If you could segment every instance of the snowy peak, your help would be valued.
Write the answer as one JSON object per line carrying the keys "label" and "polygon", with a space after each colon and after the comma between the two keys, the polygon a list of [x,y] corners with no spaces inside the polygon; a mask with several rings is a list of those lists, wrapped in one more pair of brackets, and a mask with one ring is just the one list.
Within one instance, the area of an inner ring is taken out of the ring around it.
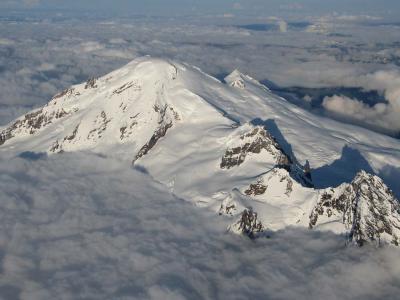
{"label": "snowy peak", "polygon": [[220,165],[221,169],[229,169],[236,166],[239,166],[244,163],[247,157],[251,159],[258,154],[264,155],[264,162],[268,161],[265,155],[269,155],[274,164],[289,168],[291,161],[289,157],[284,152],[271,134],[262,127],[258,126],[253,127],[252,125],[248,124],[239,128],[238,133],[233,135],[229,144],[229,147],[222,158]]}
{"label": "snowy peak", "polygon": [[[167,132],[177,123],[194,118],[194,110],[198,114],[202,113],[210,118],[224,119],[220,112],[205,101],[188,90],[179,76],[179,72],[186,72],[186,66],[178,65],[163,60],[147,57],[137,59],[124,67],[100,78],[91,78],[85,83],[74,86],[58,94],[44,107],[24,116],[0,131],[0,145],[12,147],[20,142],[28,143],[36,151],[54,153],[69,151],[91,150],[110,153],[115,151],[126,156],[130,155],[131,160],[135,161],[147,154]],[[129,154],[124,150],[124,146],[130,147]],[[203,77],[202,73],[197,72],[196,76]],[[114,147],[119,149],[109,150]]]}
{"label": "snowy peak", "polygon": [[0,130],[0,151],[14,156],[26,151],[54,154],[62,152],[89,151],[115,157],[145,170],[179,197],[211,210],[226,218],[232,218],[232,231],[254,237],[266,230],[281,230],[288,226],[299,226],[344,233],[357,244],[368,242],[387,242],[397,245],[400,234],[399,203],[380,178],[361,171],[350,184],[343,184],[338,187],[318,190],[314,186],[308,161],[325,169],[337,165],[342,169],[317,175],[342,174],[343,163],[333,164],[326,158],[336,155],[343,147],[343,141],[357,142],[373,154],[377,141],[393,154],[389,158],[395,163],[399,144],[376,135],[370,143],[371,132],[355,131],[349,136],[349,128],[307,113],[274,95],[262,84],[237,70],[227,76],[225,85],[194,66],[147,57],[137,59],[118,70],[99,78],[91,78],[87,82],[73,86],[53,97],[47,105],[23,116]]}
{"label": "snowy peak", "polygon": [[246,87],[246,83],[245,82],[246,76],[242,74],[239,70],[235,69],[233,72],[226,77],[225,77],[224,81],[231,86],[234,87],[241,89],[243,89]]}
{"label": "snowy peak", "polygon": [[342,223],[348,236],[349,240],[359,245],[363,245],[366,242],[372,242],[377,244],[388,243],[398,246],[400,234],[400,206],[399,202],[388,188],[379,177],[361,171],[350,184],[343,184],[337,188],[333,188],[321,191],[318,201],[310,216],[310,228],[314,228],[320,224],[331,222],[335,220]]}
{"label": "snowy peak", "polygon": [[269,91],[270,90],[258,81],[250,76],[242,73],[239,70],[235,69],[232,73],[225,77],[224,80],[229,86],[239,89],[243,90],[249,87],[251,87],[255,86]]}

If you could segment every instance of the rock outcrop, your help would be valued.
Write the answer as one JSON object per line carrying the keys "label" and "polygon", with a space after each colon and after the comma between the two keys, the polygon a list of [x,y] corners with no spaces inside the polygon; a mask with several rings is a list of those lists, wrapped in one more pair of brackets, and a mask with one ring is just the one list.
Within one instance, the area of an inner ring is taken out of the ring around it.
{"label": "rock outcrop", "polygon": [[349,240],[360,246],[367,242],[371,242],[379,245],[382,243],[389,243],[398,246],[400,242],[400,204],[393,194],[379,177],[360,171],[351,183],[345,183],[338,187],[321,191],[318,201],[311,213],[309,227],[314,228],[321,224],[335,221],[343,224],[344,228]]}
{"label": "rock outcrop", "polygon": [[263,225],[259,219],[258,218],[258,214],[251,208],[247,209],[245,209],[242,213],[239,220],[231,227],[232,230],[238,233],[243,234],[251,238],[255,238],[259,236],[265,229]]}
{"label": "rock outcrop", "polygon": [[155,112],[159,114],[159,120],[158,122],[159,126],[151,137],[149,141],[141,148],[133,160],[133,164],[139,159],[147,154],[157,143],[161,138],[165,136],[167,132],[173,125],[173,120],[177,120],[177,116],[175,112],[172,108],[170,110],[168,105],[163,106],[165,107],[154,106]]}
{"label": "rock outcrop", "polygon": [[32,135],[50,124],[55,120],[60,119],[66,116],[71,113],[63,109],[59,109],[55,111],[48,111],[44,108],[27,114],[22,118],[21,118],[16,121],[10,126],[0,132],[0,145],[2,145],[7,141],[11,139],[17,135]]}
{"label": "rock outcrop", "polygon": [[251,131],[245,134],[241,135],[237,142],[237,146],[227,149],[224,155],[220,164],[220,169],[229,169],[240,165],[245,162],[246,158],[249,154],[259,154],[263,151],[266,151],[274,157],[276,164],[283,167],[290,168],[291,160],[284,152],[271,134],[264,129],[263,127],[259,126],[255,126]]}

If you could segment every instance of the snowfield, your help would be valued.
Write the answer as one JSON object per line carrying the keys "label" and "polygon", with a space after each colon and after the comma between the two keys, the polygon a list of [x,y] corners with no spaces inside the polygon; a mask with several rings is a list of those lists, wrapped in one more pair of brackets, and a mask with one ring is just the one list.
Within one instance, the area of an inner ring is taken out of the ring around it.
{"label": "snowfield", "polygon": [[[399,292],[400,265],[389,262],[398,258],[400,239],[400,141],[355,126],[343,124],[307,112],[276,96],[254,79],[235,71],[222,82],[187,64],[143,57],[107,75],[70,88],[55,96],[47,105],[28,114],[0,129],[1,222],[0,257],[2,261],[0,294],[6,298],[47,299],[55,298],[154,299],[216,299],[272,298],[277,299],[342,299],[391,297]],[[345,247],[347,243],[364,247]],[[381,249],[374,247],[391,244]]]}

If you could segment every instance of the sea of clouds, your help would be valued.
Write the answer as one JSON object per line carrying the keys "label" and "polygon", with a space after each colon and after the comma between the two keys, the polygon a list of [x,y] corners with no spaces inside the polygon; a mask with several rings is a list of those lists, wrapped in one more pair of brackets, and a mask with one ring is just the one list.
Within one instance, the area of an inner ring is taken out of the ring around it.
{"label": "sea of clouds", "polygon": [[395,299],[400,292],[400,269],[398,248],[345,247],[344,238],[328,232],[323,233],[291,228],[284,231],[271,233],[271,237],[254,240],[228,233],[225,229],[232,220],[202,209],[195,208],[192,204],[176,197],[146,174],[131,168],[122,162],[90,154],[62,154],[50,157],[26,152],[20,157],[11,159],[0,156],[0,297],[6,299],[259,299]]}
{"label": "sea of clouds", "polygon": [[366,103],[363,99],[341,95],[326,96],[321,107],[325,115],[361,125],[392,135],[400,133],[400,71],[400,53],[398,49],[398,25],[374,23],[380,20],[369,16],[354,16],[340,15],[305,19],[303,23],[286,21],[276,17],[261,19],[256,23],[266,24],[264,30],[253,30],[248,20],[243,20],[231,14],[200,19],[154,18],[134,17],[130,19],[109,20],[66,18],[0,18],[0,125],[4,125],[23,113],[48,102],[51,97],[59,91],[94,76],[99,76],[118,68],[138,56],[149,55],[179,60],[198,66],[207,72],[221,79],[236,68],[271,86],[320,88],[325,87],[355,87],[368,91],[373,90],[384,96],[386,102]]}

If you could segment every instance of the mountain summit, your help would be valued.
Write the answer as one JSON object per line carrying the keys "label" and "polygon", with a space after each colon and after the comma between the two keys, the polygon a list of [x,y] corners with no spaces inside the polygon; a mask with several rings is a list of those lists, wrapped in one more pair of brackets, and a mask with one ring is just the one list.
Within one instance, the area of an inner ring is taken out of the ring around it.
{"label": "mountain summit", "polygon": [[[351,125],[346,125],[311,114],[272,94],[270,90],[251,77],[235,71],[222,82],[187,64],[146,57],[135,60],[122,68],[100,78],[92,78],[85,83],[73,86],[53,97],[47,105],[31,112],[0,129],[0,151],[9,156],[28,151],[51,154],[79,151],[91,151],[118,158],[146,171],[180,197],[214,211],[223,217],[232,218],[231,230],[255,237],[267,230],[278,230],[290,226],[300,226],[321,230],[329,230],[342,234],[359,245],[369,242],[398,244],[400,235],[400,213],[398,199],[400,188],[392,176],[400,176],[400,170],[392,166],[400,166],[400,141]],[[394,193],[385,185],[384,180],[394,189]],[[350,158],[348,152],[343,149],[352,149]]]}

